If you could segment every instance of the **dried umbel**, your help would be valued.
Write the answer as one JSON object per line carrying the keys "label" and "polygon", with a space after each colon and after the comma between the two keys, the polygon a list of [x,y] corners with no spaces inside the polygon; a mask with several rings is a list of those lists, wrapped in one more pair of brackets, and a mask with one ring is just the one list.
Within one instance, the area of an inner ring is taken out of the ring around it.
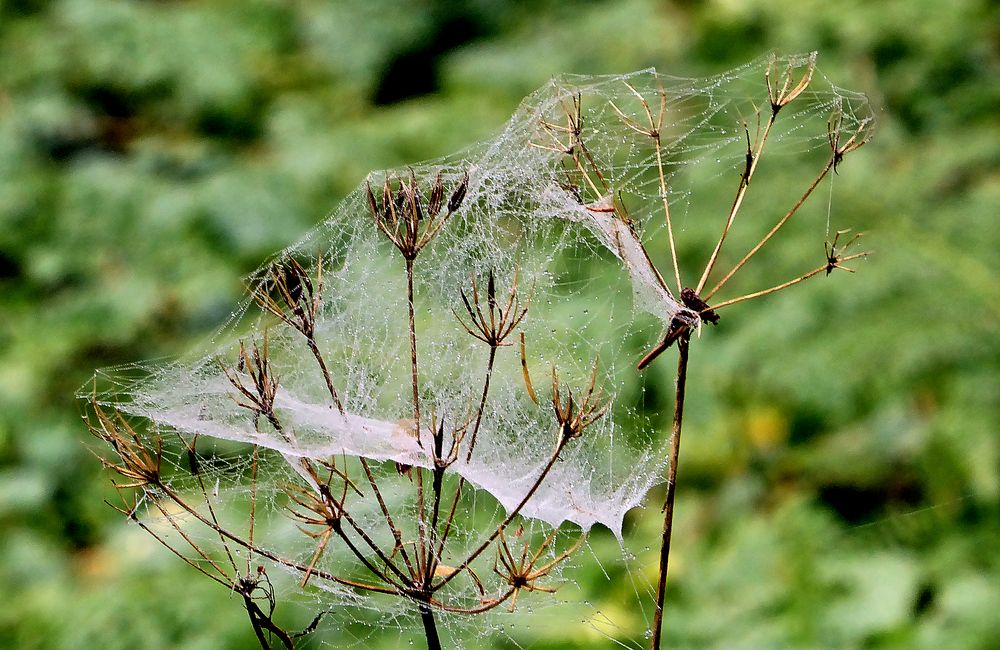
{"label": "dried umbel", "polygon": [[[687,356],[695,333],[724,316],[724,308],[798,284],[865,255],[847,254],[837,235],[815,249],[820,265],[775,286],[716,297],[799,214],[817,187],[869,137],[871,122],[864,97],[828,85],[810,57],[768,58],[706,80],[675,79],[647,70],[620,77],[561,77],[528,98],[497,138],[442,162],[371,175],[319,228],[252,276],[243,314],[259,312],[244,329],[227,328],[190,360],[152,369],[139,381],[108,373],[113,389],[87,393],[94,404],[93,431],[110,446],[109,469],[122,475],[122,489],[140,491],[121,509],[189,563],[242,596],[261,643],[295,644],[274,613],[290,589],[314,598],[316,630],[350,611],[371,609],[405,629],[418,619],[431,647],[440,643],[437,624],[476,620],[485,634],[495,629],[483,614],[544,602],[581,535],[599,523],[621,538],[623,518],[656,483],[675,479]],[[776,224],[754,243],[736,240],[754,197],[768,195],[765,151],[818,152],[802,164],[802,189],[780,213],[753,216]],[[640,367],[677,348],[681,360],[672,444],[661,445],[657,420],[644,414],[636,344],[649,350]],[[699,209],[703,178],[712,182],[709,200],[728,182],[736,193],[725,211]],[[696,260],[684,234],[711,230],[718,239],[705,260]],[[736,241],[750,251],[730,257]],[[537,383],[551,375],[551,391]]]}

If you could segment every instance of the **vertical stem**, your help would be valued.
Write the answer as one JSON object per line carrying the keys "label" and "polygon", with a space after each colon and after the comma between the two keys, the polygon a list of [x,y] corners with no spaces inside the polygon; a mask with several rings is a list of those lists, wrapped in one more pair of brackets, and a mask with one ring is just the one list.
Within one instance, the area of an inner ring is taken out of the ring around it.
{"label": "vertical stem", "polygon": [[481,399],[477,412],[469,447],[466,458],[466,462],[470,462],[472,456],[481,422],[484,413],[485,405],[489,391],[492,373],[495,362],[497,347],[491,344],[489,357]]}
{"label": "vertical stem", "polygon": [[[491,345],[482,394],[478,409],[466,458],[467,463],[471,460],[478,432],[480,428],[490,387],[490,383],[496,356],[497,347]],[[450,511],[445,521],[444,529],[439,538],[435,557],[440,557],[442,553],[456,513],[458,502],[464,486],[465,478],[460,476]],[[439,491],[435,496],[434,513],[432,521],[432,529],[436,534],[437,529],[438,515],[440,496]]]}
{"label": "vertical stem", "polygon": [[664,521],[662,534],[656,606],[652,631],[651,650],[660,650],[663,609],[673,518],[676,481],[683,413],[689,345],[689,338],[685,336],[677,340],[679,353],[674,415],[670,444],[670,454],[664,510]]}
{"label": "vertical stem", "polygon": [[424,602],[419,605],[421,620],[423,624],[428,646],[428,650],[441,650],[441,645],[432,609]]}
{"label": "vertical stem", "polygon": [[432,511],[431,524],[428,533],[427,547],[429,556],[424,578],[424,587],[429,589],[439,557],[433,551],[437,538],[437,529],[444,475],[446,467],[440,464],[443,452],[443,441],[444,431],[440,429],[433,432],[434,444],[433,451],[434,467],[432,471]]}
{"label": "vertical stem", "polygon": [[[414,431],[419,445],[423,446],[420,437],[420,405],[419,398],[417,352],[415,324],[414,301],[414,260],[410,257],[406,257],[408,325],[411,353],[411,374],[414,426]],[[417,560],[418,570],[426,570],[428,563],[427,551],[425,541],[426,537],[423,486],[423,471],[420,467],[416,468],[418,529]]]}
{"label": "vertical stem", "polygon": [[413,285],[414,271],[414,260],[407,257],[406,262],[407,288],[408,322],[409,335],[411,352],[411,364],[412,394],[415,429],[419,444],[420,408],[418,390],[418,373],[414,307],[414,289]]}

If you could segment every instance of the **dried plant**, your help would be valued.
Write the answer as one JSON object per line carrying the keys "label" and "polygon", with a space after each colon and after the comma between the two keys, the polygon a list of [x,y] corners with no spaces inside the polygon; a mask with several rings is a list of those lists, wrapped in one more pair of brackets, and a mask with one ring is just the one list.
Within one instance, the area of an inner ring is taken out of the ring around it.
{"label": "dried plant", "polygon": [[[203,574],[241,596],[258,640],[265,649],[277,644],[291,648],[300,635],[287,632],[274,621],[276,591],[263,565],[252,566],[255,554],[300,574],[301,588],[312,580],[332,583],[360,591],[391,595],[407,600],[419,611],[429,648],[441,647],[434,611],[479,615],[507,603],[513,612],[520,590],[555,592],[555,586],[542,584],[551,571],[580,546],[584,538],[539,567],[544,552],[552,547],[558,530],[553,528],[528,561],[513,561],[505,533],[549,474],[565,448],[602,416],[606,408],[594,393],[597,367],[578,407],[569,391],[564,403],[553,368],[553,414],[558,435],[546,463],[523,497],[479,544],[467,552],[454,567],[443,563],[466,481],[460,477],[449,496],[445,491],[445,476],[462,453],[470,463],[489,394],[490,379],[498,350],[529,313],[528,303],[520,296],[516,276],[504,300],[498,300],[495,274],[490,270],[484,297],[473,277],[470,298],[463,287],[458,291],[472,325],[455,315],[465,332],[490,349],[481,396],[469,420],[451,423],[434,413],[422,423],[414,291],[414,261],[461,205],[468,183],[467,175],[452,189],[444,217],[437,218],[443,203],[443,183],[439,174],[425,204],[414,176],[396,186],[388,177],[381,205],[368,190],[369,204],[378,228],[405,259],[412,390],[412,420],[400,426],[422,446],[429,436],[430,468],[406,466],[403,471],[415,491],[416,511],[393,514],[383,496],[387,475],[377,476],[365,457],[358,460],[366,482],[362,487],[349,474],[347,458],[287,458],[304,481],[284,485],[289,517],[315,545],[309,561],[302,563],[263,546],[254,538],[258,502],[257,465],[260,452],[254,447],[247,526],[245,532],[225,526],[216,514],[217,503],[202,477],[196,438],[182,439],[198,489],[194,495],[175,490],[161,472],[164,441],[159,434],[140,436],[120,413],[107,413],[95,399],[88,420],[90,431],[111,448],[111,458],[101,457],[103,465],[124,480],[115,484],[126,505],[118,509]],[[317,313],[323,297],[322,264],[312,278],[295,259],[276,261],[269,270],[270,290],[257,286],[252,295],[262,309],[299,333],[316,362],[332,405],[344,416],[345,410],[315,336]],[[251,414],[254,430],[267,426],[288,444],[297,445],[293,428],[284,422],[274,403],[282,385],[272,369],[267,332],[262,342],[240,343],[235,365],[218,364],[232,388],[232,402]],[[378,542],[369,522],[352,515],[352,499],[368,489],[380,506],[383,526],[391,533],[394,544],[387,548]],[[369,572],[366,580],[348,579],[320,569],[321,558],[334,546],[349,553]],[[185,513],[213,531],[221,541],[227,562],[218,561],[200,541],[187,533],[180,513]],[[495,571],[501,586],[488,592],[472,563],[493,547],[507,572]],[[139,500],[154,506],[177,537],[169,539],[136,516]],[[479,599],[472,606],[461,598],[453,602],[446,587],[461,575],[471,578]],[[235,561],[240,552],[248,556],[244,571]],[[416,534],[416,540],[404,540],[404,529]],[[416,521],[401,523],[400,516],[415,516]],[[130,492],[139,493],[129,506]],[[200,561],[190,560],[191,550]]]}
{"label": "dried plant", "polygon": [[[766,88],[770,111],[756,117],[765,121],[753,145],[748,126],[743,122],[746,145],[745,166],[738,179],[735,196],[720,234],[694,288],[683,285],[677,244],[671,216],[661,133],[668,101],[662,86],[654,99],[648,99],[627,81],[621,82],[641,107],[638,118],[630,116],[612,100],[607,103],[628,131],[647,141],[653,150],[676,290],[666,284],[632,225],[633,221],[621,202],[605,200],[615,189],[608,180],[612,175],[591,156],[582,130],[581,103],[578,95],[566,109],[566,128],[542,121],[542,131],[556,140],[559,133],[569,138],[563,150],[570,185],[578,189],[579,201],[589,210],[619,221],[613,231],[622,260],[634,259],[637,266],[649,266],[644,275],[655,279],[673,307],[662,339],[637,364],[641,371],[676,342],[678,362],[674,408],[671,429],[658,580],[650,646],[655,650],[661,645],[663,610],[673,519],[675,494],[691,334],[704,323],[717,324],[721,308],[781,291],[824,272],[828,276],[835,268],[855,272],[843,264],[868,256],[868,252],[845,253],[860,238],[860,232],[838,248],[839,238],[849,231],[837,231],[832,241],[824,242],[825,260],[817,267],[781,284],[717,302],[709,303],[758,252],[779,233],[831,171],[835,173],[847,154],[863,146],[871,136],[871,119],[862,119],[846,126],[841,106],[835,105],[827,124],[828,156],[816,176],[778,222],[708,291],[704,291],[747,195],[780,112],[807,91],[815,73],[815,54],[804,59],[791,59],[782,66],[774,58],[767,63],[761,84]],[[627,237],[642,254],[626,254],[622,238]],[[554,400],[557,413],[562,411]]]}
{"label": "dried plant", "polygon": [[[201,358],[158,368],[139,381],[122,378],[118,390],[89,392],[89,429],[111,450],[102,459],[123,495],[120,511],[203,575],[239,594],[261,647],[291,647],[341,610],[330,603],[373,608],[401,626],[418,618],[429,648],[442,647],[439,622],[513,612],[526,593],[554,591],[561,569],[594,524],[603,524],[621,539],[623,518],[666,473],[667,489],[652,644],[659,647],[690,344],[704,323],[717,324],[722,309],[842,268],[867,254],[848,252],[858,235],[841,244],[842,230],[827,242],[820,265],[780,284],[722,300],[712,300],[795,216],[820,184],[870,137],[863,97],[833,87],[817,88],[813,56],[764,60],[708,80],[677,80],[646,71],[613,78],[559,78],[528,99],[497,139],[445,162],[371,175],[325,224],[252,276],[246,309],[259,313],[250,335],[223,332]],[[775,225],[707,291],[717,265],[727,262],[727,243],[758,174],[767,142],[776,140],[829,147],[818,172]],[[714,246],[692,287],[682,281],[692,266],[677,203],[682,172],[723,163],[737,176],[735,193]],[[627,338],[656,341],[637,365],[643,370],[668,349],[677,348],[679,361],[670,445],[665,450],[628,389],[638,381]],[[316,616],[303,631],[292,633],[275,616],[289,594],[313,594]],[[551,400],[538,399],[531,373],[540,366],[551,372]],[[658,234],[669,256],[669,283],[656,267]],[[826,133],[803,133],[804,118],[818,118]],[[559,533],[566,524],[580,531],[577,540]],[[148,421],[141,431],[131,425],[131,415]],[[619,310],[619,292],[633,301]],[[756,115],[755,136],[744,117]],[[608,287],[609,277],[632,293]]]}

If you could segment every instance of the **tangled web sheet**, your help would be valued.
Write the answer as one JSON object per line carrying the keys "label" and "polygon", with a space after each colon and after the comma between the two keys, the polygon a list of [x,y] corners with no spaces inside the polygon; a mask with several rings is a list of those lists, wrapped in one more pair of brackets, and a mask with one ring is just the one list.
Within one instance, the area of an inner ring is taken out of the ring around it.
{"label": "tangled web sheet", "polygon": [[[301,459],[362,458],[379,462],[383,477],[410,467],[433,468],[434,427],[468,431],[476,420],[475,453],[468,454],[473,437],[462,438],[450,470],[510,511],[523,501],[556,446],[559,426],[551,404],[553,375],[580,395],[592,379],[609,411],[570,444],[519,514],[555,528],[568,521],[585,531],[599,523],[621,538],[623,518],[663,476],[666,460],[657,421],[642,410],[634,350],[655,344],[687,310],[680,298],[679,277],[665,244],[668,226],[682,255],[686,223],[709,218],[721,226],[725,215],[703,214],[691,207],[700,183],[719,177],[738,179],[748,166],[748,148],[772,109],[765,74],[778,84],[785,72],[812,75],[807,91],[785,108],[771,135],[767,156],[804,156],[829,147],[833,136],[862,131],[871,120],[865,97],[832,86],[812,68],[814,56],[767,57],[712,78],[678,79],[646,70],[621,76],[560,76],[526,98],[496,138],[441,160],[371,174],[313,231],[251,275],[249,297],[209,345],[183,361],[144,370],[140,379],[106,370],[112,388],[97,395],[97,402],[149,421],[155,429],[222,441],[237,476],[249,474],[251,447],[273,450],[285,469],[260,472],[255,481],[311,481],[301,470]],[[412,261],[420,424],[415,432],[407,280],[404,259],[377,225],[377,215],[406,187],[419,203],[445,202],[461,188],[460,206]],[[313,353],[298,331],[260,305],[276,292],[276,270],[299,264],[321,293],[314,333],[339,403],[335,403]],[[272,374],[278,380],[273,409],[283,426],[280,431],[242,405],[232,378],[248,377],[240,350],[266,345]],[[490,348],[469,332],[470,302],[504,304],[516,285],[518,307],[528,309],[497,353],[489,372]],[[300,535],[293,556],[309,561],[315,541]],[[475,545],[474,523],[458,524],[467,547]],[[240,490],[238,479],[227,484],[222,463],[218,470],[223,489]],[[343,598],[358,599],[352,590],[336,588]],[[387,500],[408,501],[402,488]],[[674,210],[675,223],[668,225],[664,211]],[[482,400],[487,372],[489,399]]]}

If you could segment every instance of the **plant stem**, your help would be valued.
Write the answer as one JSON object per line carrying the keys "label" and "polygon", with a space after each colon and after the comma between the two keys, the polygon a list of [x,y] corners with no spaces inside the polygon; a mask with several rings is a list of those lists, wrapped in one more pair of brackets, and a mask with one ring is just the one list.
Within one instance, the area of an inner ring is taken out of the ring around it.
{"label": "plant stem", "polygon": [[[423,447],[420,435],[420,409],[418,379],[417,347],[416,338],[414,306],[414,260],[410,257],[406,257],[408,325],[411,353],[411,374],[414,426],[414,432],[419,446]],[[418,518],[417,531],[418,536],[417,545],[417,564],[419,570],[425,571],[428,566],[427,547],[425,543],[426,535],[425,527],[426,523],[423,488],[423,471],[419,466],[416,470],[417,500],[417,514]]]}
{"label": "plant stem", "polygon": [[663,608],[673,519],[675,491],[683,413],[689,345],[689,338],[685,336],[678,339],[678,348],[679,352],[674,415],[670,443],[670,453],[664,510],[664,521],[662,533],[658,584],[656,606],[652,631],[651,650],[659,650],[661,641],[661,631],[663,615]]}
{"label": "plant stem", "polygon": [[420,409],[418,385],[418,372],[414,306],[414,261],[407,257],[406,262],[407,288],[408,323],[411,357],[411,377],[414,420],[415,432],[417,436],[418,444],[420,444]]}
{"label": "plant stem", "polygon": [[423,624],[428,646],[428,650],[441,650],[441,645],[432,609],[427,603],[421,603],[419,607],[421,619]]}
{"label": "plant stem", "polygon": [[313,336],[310,336],[306,338],[308,346],[319,366],[323,375],[328,391],[336,405],[339,412],[342,416],[345,415],[345,410],[342,402],[332,383],[332,379],[323,357]]}

